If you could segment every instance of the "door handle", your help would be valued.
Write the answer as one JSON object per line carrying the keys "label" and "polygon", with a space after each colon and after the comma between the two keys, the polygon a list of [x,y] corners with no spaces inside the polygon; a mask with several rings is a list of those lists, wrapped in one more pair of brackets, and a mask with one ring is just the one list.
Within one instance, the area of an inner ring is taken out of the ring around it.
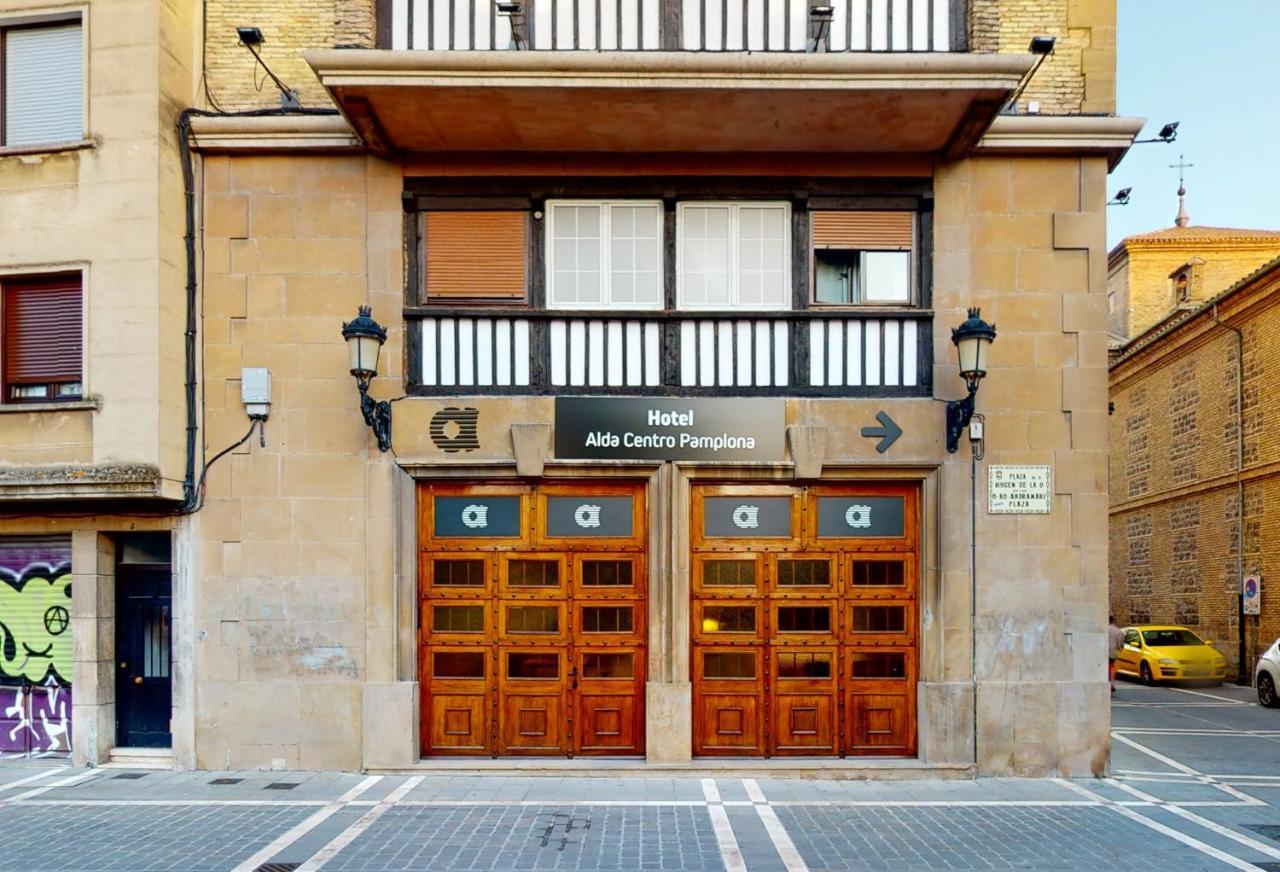
{"label": "door handle", "polygon": [[577,670],[576,666],[571,668],[569,675],[571,679],[571,689],[576,690],[578,685],[577,674]]}
{"label": "door handle", "polygon": [[135,676],[133,680],[135,685],[141,685],[143,682],[143,678],[140,676]]}

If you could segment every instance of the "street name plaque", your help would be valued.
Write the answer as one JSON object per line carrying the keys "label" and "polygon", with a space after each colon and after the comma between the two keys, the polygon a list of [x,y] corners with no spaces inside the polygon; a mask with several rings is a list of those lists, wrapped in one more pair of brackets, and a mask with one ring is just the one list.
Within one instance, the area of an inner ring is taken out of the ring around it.
{"label": "street name plaque", "polygon": [[990,466],[989,471],[988,494],[988,514],[1049,514],[1051,501],[1051,468],[1046,465],[1011,465],[1007,466]]}

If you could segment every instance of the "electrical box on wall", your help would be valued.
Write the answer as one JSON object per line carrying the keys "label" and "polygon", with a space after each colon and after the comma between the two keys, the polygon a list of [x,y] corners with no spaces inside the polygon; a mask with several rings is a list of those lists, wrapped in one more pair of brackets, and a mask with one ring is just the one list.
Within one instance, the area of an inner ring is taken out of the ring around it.
{"label": "electrical box on wall", "polygon": [[245,406],[246,414],[251,418],[266,419],[269,414],[271,399],[271,378],[269,370],[265,368],[243,368],[241,382],[242,401]]}

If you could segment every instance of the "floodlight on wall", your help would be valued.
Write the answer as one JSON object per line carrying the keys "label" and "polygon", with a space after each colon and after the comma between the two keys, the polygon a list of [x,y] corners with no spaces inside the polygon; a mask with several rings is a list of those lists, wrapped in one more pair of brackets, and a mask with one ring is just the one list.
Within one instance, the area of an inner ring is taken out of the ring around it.
{"label": "floodlight on wall", "polygon": [[526,20],[524,12],[524,4],[515,0],[500,0],[495,5],[498,15],[505,17],[509,20],[512,37],[510,48],[516,50],[529,46],[526,31]]}
{"label": "floodlight on wall", "polygon": [[371,317],[371,307],[359,306],[357,319],[342,324],[342,335],[348,346],[350,358],[350,373],[356,380],[360,396],[362,414],[367,425],[371,427],[377,440],[380,451],[387,452],[391,447],[391,407],[388,401],[375,401],[369,396],[368,391],[372,378],[376,377],[381,346],[386,340],[386,330]]}
{"label": "floodlight on wall", "polygon": [[265,41],[264,37],[260,28],[251,26],[241,26],[236,28],[239,44],[245,47],[253,56],[257,64],[261,67],[276,86],[281,94],[280,103],[282,109],[302,109],[297,91],[288,87],[269,67],[261,56],[259,48]]}
{"label": "floodlight on wall", "polygon": [[1115,205],[1128,205],[1130,201],[1130,195],[1133,188],[1124,188],[1117,192],[1107,204],[1108,206]]}
{"label": "floodlight on wall", "polygon": [[1047,57],[1053,53],[1056,42],[1056,37],[1045,35],[1039,35],[1032,38],[1028,48],[1029,52],[1037,56],[1034,64],[1024,77],[1016,89],[1006,102],[1003,112],[1016,113],[1018,100]]}
{"label": "floodlight on wall", "polygon": [[956,453],[961,435],[974,415],[976,395],[980,381],[986,376],[988,349],[996,337],[995,326],[982,320],[979,308],[970,308],[968,312],[968,318],[958,327],[952,329],[952,340],[957,349],[960,374],[967,386],[967,396],[959,400],[949,401],[946,406],[947,448],[948,453]]}
{"label": "floodlight on wall", "polygon": [[1175,121],[1164,125],[1154,138],[1142,140],[1135,140],[1133,144],[1160,143],[1170,144],[1176,140],[1180,122]]}
{"label": "floodlight on wall", "polygon": [[834,7],[827,3],[820,2],[809,6],[809,16],[812,39],[809,47],[809,51],[824,53],[830,50],[830,40],[831,26],[834,16]]}

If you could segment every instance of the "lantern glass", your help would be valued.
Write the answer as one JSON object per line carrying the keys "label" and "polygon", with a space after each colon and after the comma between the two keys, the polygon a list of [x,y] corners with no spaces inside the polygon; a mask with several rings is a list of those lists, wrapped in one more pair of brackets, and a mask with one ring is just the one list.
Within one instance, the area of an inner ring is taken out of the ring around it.
{"label": "lantern glass", "polygon": [[365,336],[357,335],[348,337],[351,370],[353,374],[371,377],[376,376],[380,351],[382,342],[375,336]]}
{"label": "lantern glass", "polygon": [[984,337],[972,335],[961,339],[956,343],[959,360],[959,369],[962,376],[967,377],[974,375],[980,376],[985,374],[986,369],[987,347],[990,341]]}

